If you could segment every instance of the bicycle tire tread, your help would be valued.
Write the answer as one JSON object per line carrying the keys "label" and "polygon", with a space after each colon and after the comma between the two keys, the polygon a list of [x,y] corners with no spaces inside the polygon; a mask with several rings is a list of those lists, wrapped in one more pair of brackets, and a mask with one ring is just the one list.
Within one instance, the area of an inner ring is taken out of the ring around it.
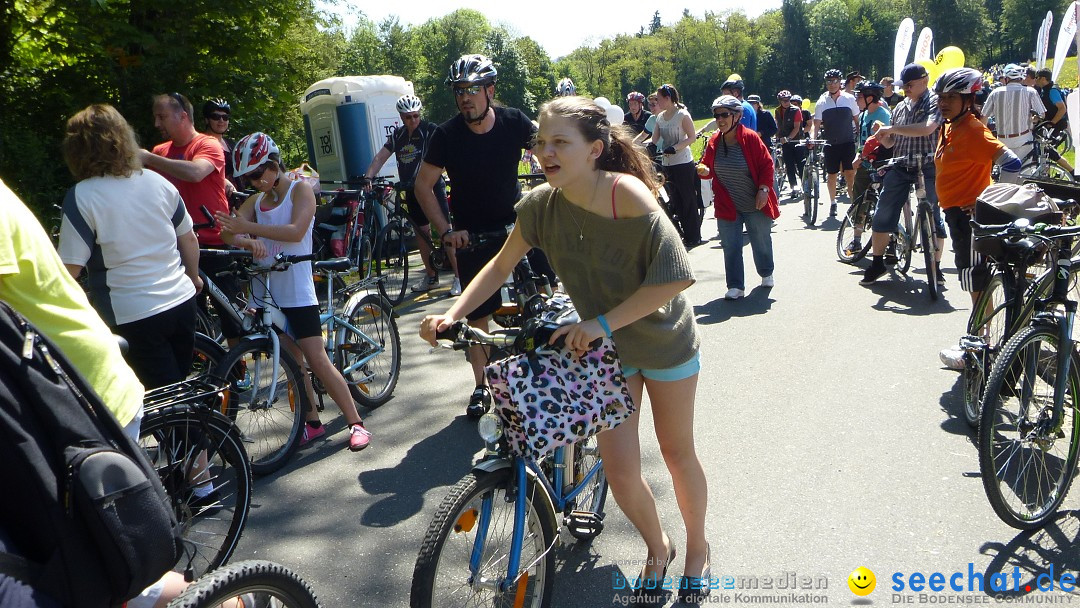
{"label": "bicycle tire tread", "polygon": [[247,560],[225,567],[197,580],[182,593],[168,604],[168,608],[215,608],[226,600],[250,592],[253,588],[277,591],[286,596],[281,598],[289,600],[284,604],[284,608],[320,608],[318,599],[310,585],[290,569],[280,564],[263,560]]}

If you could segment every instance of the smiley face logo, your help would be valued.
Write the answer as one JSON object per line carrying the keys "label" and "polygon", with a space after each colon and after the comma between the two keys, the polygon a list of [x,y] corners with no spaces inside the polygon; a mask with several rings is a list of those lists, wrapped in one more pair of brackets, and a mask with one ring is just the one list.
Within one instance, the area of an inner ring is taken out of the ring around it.
{"label": "smiley face logo", "polygon": [[849,588],[856,596],[865,596],[871,593],[874,589],[876,585],[876,578],[873,572],[865,567],[859,567],[850,574],[847,580]]}

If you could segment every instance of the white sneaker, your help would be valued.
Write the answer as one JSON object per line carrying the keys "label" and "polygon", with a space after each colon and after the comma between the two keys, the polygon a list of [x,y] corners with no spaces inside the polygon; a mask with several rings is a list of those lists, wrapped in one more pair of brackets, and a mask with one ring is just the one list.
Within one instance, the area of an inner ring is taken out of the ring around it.
{"label": "white sneaker", "polygon": [[943,364],[949,369],[958,371],[962,371],[965,367],[965,351],[956,347],[951,347],[939,351],[939,357]]}
{"label": "white sneaker", "polygon": [[438,275],[428,276],[425,273],[411,288],[413,292],[425,292],[439,285],[439,279]]}
{"label": "white sneaker", "polygon": [[773,275],[770,275],[762,278],[761,285],[762,287],[771,288],[775,286],[775,283]]}
{"label": "white sneaker", "polygon": [[725,300],[736,300],[744,297],[745,293],[743,289],[733,288],[728,290],[724,297]]}
{"label": "white sneaker", "polygon": [[462,291],[461,283],[459,278],[455,277],[453,281],[452,286],[450,290],[450,296],[457,296],[461,295]]}

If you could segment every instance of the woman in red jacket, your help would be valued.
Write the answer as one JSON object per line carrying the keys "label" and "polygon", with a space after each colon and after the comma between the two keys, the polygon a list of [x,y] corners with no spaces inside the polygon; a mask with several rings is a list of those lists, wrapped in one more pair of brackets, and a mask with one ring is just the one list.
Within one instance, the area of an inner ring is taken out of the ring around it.
{"label": "woman in red jacket", "polygon": [[772,221],[779,216],[777,197],[772,188],[774,174],[771,154],[757,133],[740,125],[742,103],[733,96],[725,95],[713,101],[712,107],[718,128],[708,140],[701,163],[696,167],[700,177],[712,179],[715,214],[724,251],[726,277],[728,290],[724,299],[732,300],[742,298],[745,294],[744,274],[742,253],[743,245],[742,233],[744,224],[748,232],[756,270],[762,278],[761,287],[771,288],[774,284],[773,274],[774,268],[771,235]]}

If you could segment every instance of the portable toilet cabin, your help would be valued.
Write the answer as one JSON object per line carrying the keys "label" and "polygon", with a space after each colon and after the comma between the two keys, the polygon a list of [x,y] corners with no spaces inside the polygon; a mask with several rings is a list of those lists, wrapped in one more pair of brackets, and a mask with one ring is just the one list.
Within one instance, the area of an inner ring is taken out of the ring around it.
{"label": "portable toilet cabin", "polygon": [[[352,76],[328,78],[315,83],[306,90],[300,105],[303,118],[309,156],[318,171],[325,190],[337,189],[341,184],[333,182],[354,182],[363,176],[378,150],[385,144],[387,136],[402,123],[396,109],[396,101],[400,96],[413,93],[413,84],[401,77],[388,75],[371,76]],[[398,179],[396,158],[392,155],[379,173]]]}

